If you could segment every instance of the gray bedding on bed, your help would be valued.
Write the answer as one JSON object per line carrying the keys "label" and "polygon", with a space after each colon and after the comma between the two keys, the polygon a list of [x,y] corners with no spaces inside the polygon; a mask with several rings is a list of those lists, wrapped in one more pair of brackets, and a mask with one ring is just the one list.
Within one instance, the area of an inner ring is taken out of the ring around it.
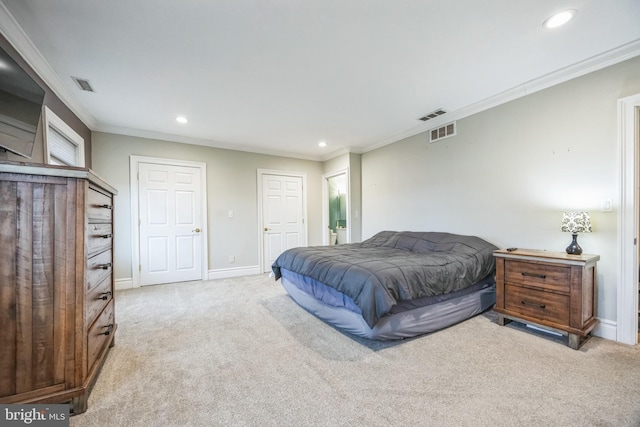
{"label": "gray bedding on bed", "polygon": [[315,279],[349,296],[361,310],[363,319],[372,328],[382,316],[389,313],[394,305],[401,301],[449,293],[469,287],[493,272],[495,267],[493,252],[497,247],[477,237],[438,232],[404,232],[382,231],[364,242],[332,246],[301,247],[287,250],[278,257],[272,267],[276,280],[281,277],[280,267]]}

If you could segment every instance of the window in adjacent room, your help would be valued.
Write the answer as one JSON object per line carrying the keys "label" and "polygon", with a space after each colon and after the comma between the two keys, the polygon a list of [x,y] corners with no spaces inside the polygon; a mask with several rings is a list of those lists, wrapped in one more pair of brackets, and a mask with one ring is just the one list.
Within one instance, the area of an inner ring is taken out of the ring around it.
{"label": "window in adjacent room", "polygon": [[46,106],[44,108],[44,136],[45,162],[49,164],[84,167],[84,139]]}

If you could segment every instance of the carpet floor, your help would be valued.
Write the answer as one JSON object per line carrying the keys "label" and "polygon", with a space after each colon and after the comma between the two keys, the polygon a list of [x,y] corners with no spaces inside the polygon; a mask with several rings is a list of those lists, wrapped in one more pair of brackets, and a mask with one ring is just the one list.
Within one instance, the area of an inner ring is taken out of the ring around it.
{"label": "carpet floor", "polygon": [[116,292],[116,337],[90,398],[87,412],[71,418],[71,426],[533,426],[640,426],[640,349],[593,337],[577,351],[568,348],[562,340],[520,327],[516,322],[500,328],[490,311],[436,333],[396,342],[378,342],[347,335],[317,319],[290,299],[279,284],[265,275],[154,286]]}

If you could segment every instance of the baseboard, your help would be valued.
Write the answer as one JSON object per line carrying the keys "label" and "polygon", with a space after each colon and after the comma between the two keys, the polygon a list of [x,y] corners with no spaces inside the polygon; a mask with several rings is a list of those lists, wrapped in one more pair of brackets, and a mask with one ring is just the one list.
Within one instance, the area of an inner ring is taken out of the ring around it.
{"label": "baseboard", "polygon": [[114,282],[115,290],[117,290],[130,289],[134,287],[132,278],[126,278],[122,279],[115,279]]}
{"label": "baseboard", "polygon": [[593,330],[592,335],[611,340],[616,341],[617,339],[617,324],[616,322],[604,319],[599,319],[599,322]]}
{"label": "baseboard", "polygon": [[[211,280],[228,278],[260,274],[260,266],[246,266],[244,267],[227,268],[221,269],[209,270],[208,273],[207,278],[202,280]],[[115,290],[131,289],[135,287],[132,278],[122,278],[114,280]]]}
{"label": "baseboard", "polygon": [[209,280],[221,279],[235,277],[261,274],[260,266],[250,266],[240,267],[209,270],[208,275]]}

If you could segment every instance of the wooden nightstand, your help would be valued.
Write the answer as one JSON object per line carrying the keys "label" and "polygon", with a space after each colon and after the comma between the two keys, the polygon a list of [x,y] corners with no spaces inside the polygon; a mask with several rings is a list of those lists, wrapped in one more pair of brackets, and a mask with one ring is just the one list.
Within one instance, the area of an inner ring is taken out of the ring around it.
{"label": "wooden nightstand", "polygon": [[569,347],[577,350],[597,323],[596,312],[595,290],[596,264],[600,255],[569,255],[563,252],[553,252],[523,249],[514,251],[498,250],[493,253],[496,259],[496,303],[494,309],[498,314],[498,324],[504,325],[506,321],[514,320],[535,325],[568,335]]}

